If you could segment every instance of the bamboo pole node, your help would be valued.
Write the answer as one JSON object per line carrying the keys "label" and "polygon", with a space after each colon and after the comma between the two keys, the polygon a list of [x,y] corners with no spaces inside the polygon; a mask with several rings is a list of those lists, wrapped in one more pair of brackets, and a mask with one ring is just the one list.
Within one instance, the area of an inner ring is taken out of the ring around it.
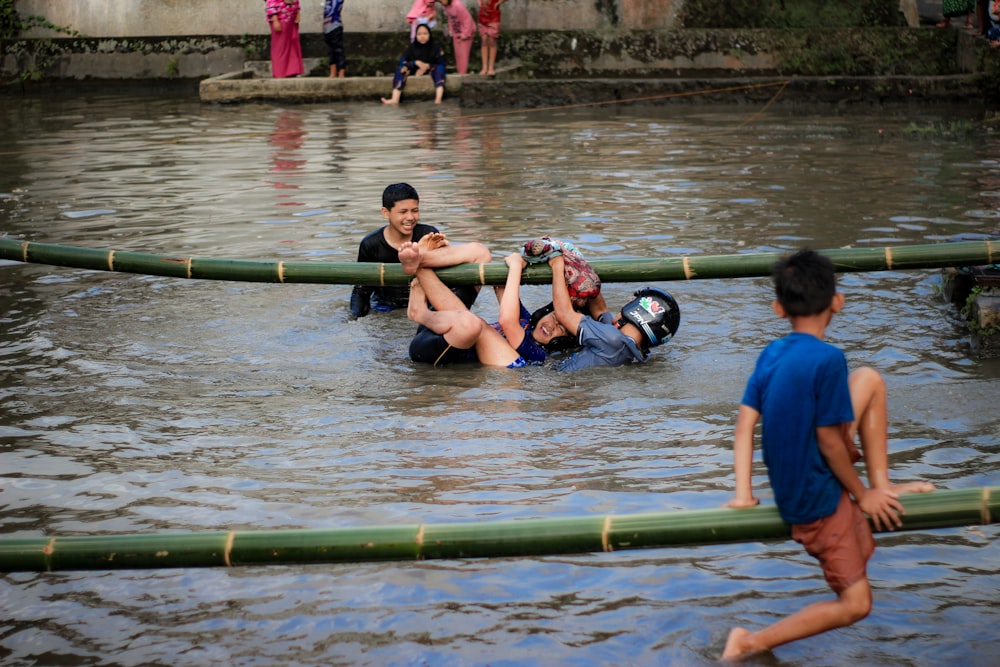
{"label": "bamboo pole node", "polygon": [[45,557],[46,571],[52,572],[52,563],[51,558],[55,551],[55,542],[57,538],[53,535],[41,550]]}
{"label": "bamboo pole node", "polygon": [[108,255],[108,271],[114,271],[114,260],[115,250],[109,250]]}
{"label": "bamboo pole node", "polygon": [[481,263],[479,265],[479,275],[481,285],[486,285],[485,274],[485,265]]}
{"label": "bamboo pole node", "polygon": [[277,275],[279,283],[284,283],[284,273],[285,269],[283,261],[279,261],[277,268]]}
{"label": "bamboo pole node", "polygon": [[385,283],[385,263],[379,265],[379,285],[384,287]]}
{"label": "bamboo pole node", "polygon": [[892,269],[892,261],[893,263],[892,254],[892,249],[886,246],[885,251],[886,264],[888,269]]}
{"label": "bamboo pole node", "polygon": [[223,556],[225,566],[232,567],[231,556],[236,534],[235,531],[230,531],[227,535]]}
{"label": "bamboo pole node", "polygon": [[993,248],[994,244],[991,239],[986,239],[987,255],[988,263],[990,264],[994,263],[993,254]]}
{"label": "bamboo pole node", "polygon": [[28,250],[29,242],[25,241],[21,243],[22,247],[22,252],[23,262],[28,263]]}
{"label": "bamboo pole node", "polygon": [[689,280],[694,277],[694,273],[691,269],[689,260],[689,256],[683,256],[682,262],[685,278]]}
{"label": "bamboo pole node", "polygon": [[613,551],[610,541],[609,536],[611,528],[611,523],[612,519],[611,515],[605,515],[602,530],[601,536],[602,548],[604,552],[608,552]]}
{"label": "bamboo pole node", "polygon": [[985,524],[989,523],[992,519],[989,506],[991,487],[984,487],[982,491],[981,516],[981,521]]}

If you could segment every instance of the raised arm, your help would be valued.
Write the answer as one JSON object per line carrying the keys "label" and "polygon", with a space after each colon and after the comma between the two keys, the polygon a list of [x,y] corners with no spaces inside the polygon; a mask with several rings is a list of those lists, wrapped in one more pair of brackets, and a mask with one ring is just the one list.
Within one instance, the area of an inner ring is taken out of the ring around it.
{"label": "raised arm", "polygon": [[565,276],[565,267],[564,258],[560,255],[556,255],[548,260],[552,273],[552,295],[554,310],[557,320],[573,335],[577,337],[580,323],[584,315],[574,310],[569,294]]}
{"label": "raised arm", "polygon": [[517,349],[523,340],[525,332],[520,323],[520,286],[523,269],[526,263],[519,253],[514,252],[504,258],[508,268],[508,273],[505,285],[500,294],[498,320],[504,335],[511,347]]}

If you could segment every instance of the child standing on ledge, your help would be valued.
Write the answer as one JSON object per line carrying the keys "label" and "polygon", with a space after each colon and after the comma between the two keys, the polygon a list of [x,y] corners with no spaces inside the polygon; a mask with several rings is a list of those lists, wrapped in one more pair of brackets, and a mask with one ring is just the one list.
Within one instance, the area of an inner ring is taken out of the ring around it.
{"label": "child standing on ledge", "polygon": [[478,22],[478,28],[481,38],[482,67],[480,74],[484,76],[495,76],[495,61],[497,53],[497,43],[500,31],[501,15],[500,7],[506,0],[482,0],[479,7]]}

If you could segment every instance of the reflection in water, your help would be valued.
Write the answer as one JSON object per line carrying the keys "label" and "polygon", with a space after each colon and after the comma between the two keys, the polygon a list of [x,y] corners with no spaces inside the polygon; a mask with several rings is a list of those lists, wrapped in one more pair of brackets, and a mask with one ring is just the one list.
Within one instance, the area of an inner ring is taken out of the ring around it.
{"label": "reflection in water", "polygon": [[[565,375],[536,367],[517,373],[481,368],[428,368],[410,363],[404,351],[414,328],[401,312],[346,321],[350,286],[188,281],[7,263],[0,267],[0,533],[22,535],[311,527],[508,519],[717,507],[731,494],[731,430],[742,385],[761,347],[785,329],[771,311],[767,280],[698,281],[669,285],[685,313],[677,339],[642,366]],[[422,220],[443,227],[454,241],[483,240],[499,258],[541,232],[573,240],[592,259],[609,259],[928,242],[995,226],[999,171],[995,138],[913,138],[901,130],[934,117],[769,112],[752,119],[743,108],[639,107],[472,115],[452,106],[205,107],[187,98],[22,101],[0,108],[0,232],[43,242],[214,257],[353,260],[361,237],[381,224],[380,195],[387,182],[410,181],[421,194]],[[497,664],[687,665],[713,664],[730,624],[760,625],[828,594],[815,565],[794,543],[772,542],[565,557],[237,569],[4,575],[0,582],[6,624],[0,646],[4,663],[229,664]],[[996,407],[1000,365],[970,357],[966,333],[939,298],[937,271],[845,275],[840,283],[848,302],[828,333],[853,364],[872,363],[886,375],[890,390],[892,474],[899,479],[928,478],[946,489],[999,483]],[[987,527],[883,535],[870,569],[875,591],[874,614],[849,630],[778,649],[781,665],[992,665],[1000,624],[997,528]],[[608,303],[623,303],[638,285],[606,284]],[[496,317],[496,302],[487,291],[475,307],[486,318]],[[525,303],[545,303],[544,286],[525,286]],[[754,482],[769,503],[763,467]],[[80,219],[65,212],[114,211]],[[276,200],[287,217],[273,220]]]}

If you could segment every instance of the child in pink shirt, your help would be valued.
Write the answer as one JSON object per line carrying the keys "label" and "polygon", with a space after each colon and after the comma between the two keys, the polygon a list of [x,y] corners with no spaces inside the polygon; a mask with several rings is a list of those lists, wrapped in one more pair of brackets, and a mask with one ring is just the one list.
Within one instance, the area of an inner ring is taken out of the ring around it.
{"label": "child in pink shirt", "polygon": [[415,38],[416,26],[422,23],[427,25],[432,29],[436,27],[436,10],[434,4],[436,0],[415,0],[413,5],[405,18],[411,27],[411,43]]}
{"label": "child in pink shirt", "polygon": [[476,24],[470,13],[461,0],[439,0],[443,7],[449,23],[449,29],[451,33],[456,64],[457,74],[467,74],[473,38],[476,33]]}

